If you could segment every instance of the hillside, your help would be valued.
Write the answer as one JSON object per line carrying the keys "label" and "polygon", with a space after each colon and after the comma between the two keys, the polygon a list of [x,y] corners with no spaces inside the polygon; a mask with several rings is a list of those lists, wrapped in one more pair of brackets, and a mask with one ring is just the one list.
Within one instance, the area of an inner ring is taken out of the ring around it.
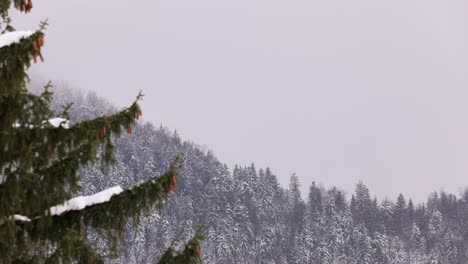
{"label": "hillside", "polygon": [[[215,157],[213,153],[202,149],[195,144],[180,139],[178,135],[167,128],[141,122],[130,135],[125,135],[117,140],[117,161],[114,167],[101,170],[99,165],[83,168],[82,175],[84,194],[91,194],[118,184],[124,187],[129,187],[164,171],[176,155],[181,155],[184,166],[176,192],[170,196],[167,204],[160,214],[155,210],[141,220],[139,228],[135,229],[130,224],[122,256],[109,263],[154,263],[174,238],[184,240],[193,234],[199,224],[204,224],[207,238],[202,247],[205,263],[403,263],[468,263],[468,191],[461,196],[443,193],[434,193],[429,196],[427,203],[416,205],[408,197],[398,196],[395,201],[387,200],[377,201],[363,183],[358,183],[352,196],[348,197],[337,187],[326,189],[310,181],[302,184],[311,185],[307,200],[303,200],[299,191],[300,181],[292,174],[289,188],[279,186],[276,176],[269,168],[259,169],[254,164],[229,168]],[[58,110],[68,102],[74,102],[70,115],[73,122],[112,112],[116,109],[108,102],[95,95],[67,89],[57,89],[53,106]],[[95,241],[95,237],[91,232],[90,239]]]}

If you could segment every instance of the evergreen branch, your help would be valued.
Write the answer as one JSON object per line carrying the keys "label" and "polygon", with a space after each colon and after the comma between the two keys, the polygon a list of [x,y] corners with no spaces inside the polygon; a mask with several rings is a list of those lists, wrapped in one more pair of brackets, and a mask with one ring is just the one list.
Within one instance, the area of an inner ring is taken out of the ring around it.
{"label": "evergreen branch", "polygon": [[[97,153],[98,146],[104,146],[102,166],[110,164],[114,161],[114,147],[111,135],[120,136],[123,128],[130,134],[132,131],[132,126],[136,124],[136,120],[141,116],[141,110],[136,100],[131,106],[113,115],[100,117],[98,118],[77,123],[68,129],[51,127],[43,127],[42,123],[44,118],[32,123],[23,122],[23,128],[13,130],[9,123],[11,133],[6,130],[2,131],[2,138],[0,138],[0,144],[4,144],[8,146],[4,152],[0,153],[0,168],[7,164],[20,159],[28,163],[24,165],[31,168],[32,164],[31,161],[35,161],[34,166],[37,168],[43,168],[49,166],[50,162],[62,156],[83,144],[89,144],[90,149]],[[89,155],[89,161],[93,161],[94,155]],[[37,139],[42,137],[42,141]],[[39,160],[36,155],[40,156]],[[29,126],[33,126],[32,130]]]}
{"label": "evergreen branch", "polygon": [[0,13],[3,19],[6,19],[4,18],[8,17],[8,11],[11,5],[11,0],[0,0]]}
{"label": "evergreen branch", "polygon": [[[43,241],[48,241],[52,244],[60,242],[69,229],[77,230],[80,233],[86,233],[87,227],[93,227],[102,234],[104,232],[111,238],[112,244],[110,246],[113,252],[117,251],[118,242],[123,235],[128,220],[132,219],[134,224],[138,225],[142,213],[149,213],[151,209],[155,206],[160,210],[169,193],[174,187],[177,168],[181,168],[177,160],[171,164],[170,169],[160,177],[155,177],[139,185],[112,196],[108,202],[101,203],[90,206],[80,210],[67,211],[59,215],[47,215],[35,218],[28,222],[24,221],[16,221],[17,229],[16,238],[29,240],[38,242]],[[5,221],[4,225],[0,225],[0,234],[3,232],[2,228],[7,226],[12,221]],[[4,242],[0,241],[0,249]]]}
{"label": "evergreen branch", "polygon": [[104,264],[103,258],[90,245],[86,244],[86,238],[81,234],[72,229],[67,229],[63,238],[58,244],[56,249],[54,253],[45,261],[45,264],[75,263],[98,264]]}
{"label": "evergreen branch", "polygon": [[28,37],[21,39],[18,43],[14,43],[7,46],[0,47],[0,98],[4,100],[7,99],[12,99],[22,93],[26,92],[26,83],[28,80],[28,76],[25,70],[31,66],[31,61],[40,54],[40,47],[36,45],[38,41],[44,37],[44,33],[40,31],[36,31],[35,33]]}
{"label": "evergreen branch", "polygon": [[96,159],[95,151],[90,144],[85,144],[67,154],[67,157],[57,160],[48,167],[34,172],[25,171],[19,168],[13,171],[7,171],[5,174],[5,181],[0,184],[0,216],[8,216],[21,211],[22,214],[33,216],[41,215],[45,210],[55,204],[63,202],[68,199],[70,199],[72,194],[79,190],[79,179],[78,171],[80,168],[81,164],[89,162],[92,158]]}
{"label": "evergreen branch", "polygon": [[61,116],[65,117],[67,120],[71,120],[70,119],[69,111],[73,105],[73,103],[69,103],[67,104],[66,104],[62,106],[63,110],[62,111]]}
{"label": "evergreen branch", "polygon": [[[16,30],[11,26],[11,18],[7,16],[3,18],[3,24],[5,24],[5,26],[1,33],[1,34],[5,34],[7,32],[11,32]],[[1,23],[0,26],[2,26],[3,28],[3,26]]]}
{"label": "evergreen branch", "polygon": [[0,0],[0,15],[4,18],[8,16],[9,10],[12,5],[15,8],[21,12],[29,13],[33,7],[32,0],[26,0],[28,1],[22,0]]}
{"label": "evergreen branch", "polygon": [[44,19],[46,20],[40,22],[39,29],[39,31],[44,31],[48,28],[46,27],[49,26],[48,22],[48,18]]}

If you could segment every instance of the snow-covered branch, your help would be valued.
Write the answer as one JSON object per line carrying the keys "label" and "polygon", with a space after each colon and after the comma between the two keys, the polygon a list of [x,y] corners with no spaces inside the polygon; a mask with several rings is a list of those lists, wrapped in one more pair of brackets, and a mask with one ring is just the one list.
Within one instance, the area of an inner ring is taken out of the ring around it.
{"label": "snow-covered branch", "polygon": [[57,118],[52,118],[47,121],[48,124],[56,128],[60,127],[67,129],[69,128],[69,125],[70,121],[66,119],[62,118],[55,117]]}
{"label": "snow-covered branch", "polygon": [[[87,207],[97,204],[108,202],[111,198],[113,196],[121,193],[124,190],[119,186],[115,186],[110,188],[89,196],[79,196],[71,199],[62,204],[55,206],[51,207],[46,213],[47,215],[50,211],[50,215],[60,215],[66,212],[76,210],[81,210]],[[10,218],[20,222],[30,222],[32,219],[22,215],[16,214],[10,217]],[[33,219],[40,218],[37,217]]]}
{"label": "snow-covered branch", "polygon": [[17,221],[28,222],[32,220],[28,218],[28,217],[16,214],[13,217],[14,220]]}
{"label": "snow-covered branch", "polygon": [[21,39],[23,39],[29,37],[35,33],[32,31],[15,31],[13,32],[8,32],[1,35],[0,36],[0,48],[5,47],[3,46],[8,46],[15,43],[19,43]]}
{"label": "snow-covered branch", "polygon": [[[69,129],[70,125],[70,121],[64,118],[63,118],[55,117],[57,118],[52,118],[48,120],[42,122],[42,126],[51,126],[56,128],[61,127],[67,129]],[[21,127],[21,124],[19,123],[14,123],[12,127],[17,128]],[[29,125],[30,130],[31,129],[35,127],[33,125]]]}
{"label": "snow-covered branch", "polygon": [[114,194],[115,195],[119,194],[124,191],[119,185],[114,187],[110,188],[95,194],[87,196],[81,196],[73,198],[60,205],[54,206],[49,209],[51,215],[60,215],[66,212],[74,210],[81,210],[87,207],[97,204],[108,202]]}

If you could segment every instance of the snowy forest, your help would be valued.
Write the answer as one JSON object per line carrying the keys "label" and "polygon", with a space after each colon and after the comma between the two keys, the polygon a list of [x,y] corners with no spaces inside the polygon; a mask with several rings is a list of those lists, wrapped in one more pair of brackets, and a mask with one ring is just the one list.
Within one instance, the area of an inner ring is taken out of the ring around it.
{"label": "snowy forest", "polygon": [[[256,168],[254,164],[229,168],[215,157],[212,152],[180,138],[176,132],[164,127],[158,127],[141,121],[132,135],[125,135],[116,141],[117,164],[102,171],[99,166],[87,166],[81,171],[84,194],[92,194],[118,184],[127,188],[163,171],[177,155],[181,156],[184,168],[181,172],[177,189],[169,198],[166,205],[159,214],[156,210],[140,220],[141,224],[136,230],[129,224],[122,255],[110,263],[155,263],[174,239],[184,240],[192,236],[199,225],[203,225],[206,239],[202,246],[204,263],[358,263],[437,263],[464,264],[468,262],[468,190],[461,194],[435,192],[429,195],[426,203],[416,204],[408,197],[400,195],[393,200],[378,200],[362,181],[357,183],[354,192],[346,193],[337,186],[326,189],[311,179],[310,182],[299,182],[298,177],[293,174],[288,187],[280,186],[274,172],[269,168]],[[89,119],[99,115],[112,113],[116,109],[112,104],[92,93],[86,94],[78,89],[55,89],[53,108],[58,109],[68,102],[74,102],[70,112],[72,122]],[[90,233],[89,240],[105,248],[105,242]],[[310,185],[308,194],[301,194],[300,185]]]}
{"label": "snowy forest", "polygon": [[[60,26],[45,39],[49,19],[39,22],[36,30],[17,30],[38,17],[31,17],[18,24],[12,22],[33,11],[33,0],[0,0],[0,230],[0,264],[203,264],[468,264],[468,185],[463,187],[466,166],[468,143],[468,121],[466,64],[468,36],[459,27],[465,24],[462,6],[419,3],[392,7],[373,3],[324,5],[301,3],[234,1],[206,1],[202,3],[147,2],[145,6],[99,1],[93,6],[45,4],[37,15],[48,16]],[[107,100],[121,101],[136,86],[149,90],[148,85],[158,88],[164,99],[143,101],[160,108],[140,107],[144,97],[143,90],[124,108]],[[216,138],[232,144],[224,148],[212,141],[213,149],[179,136],[177,129],[191,130],[195,127],[205,129],[198,132],[206,137],[183,132],[201,141]],[[170,127],[142,120],[143,110],[148,120],[173,120],[163,114],[165,110],[183,110],[183,118]],[[83,87],[97,88],[105,96],[42,79],[52,73]],[[424,200],[419,196],[426,178],[435,187],[458,189],[457,193],[429,190]],[[292,136],[270,133],[282,130],[296,135],[303,132],[294,142],[302,152],[286,152]],[[377,158],[393,166],[382,163],[372,168],[374,161],[367,158],[396,142],[398,146]],[[327,172],[306,170],[326,163],[321,158],[328,151]],[[53,59],[50,68],[30,68],[43,61],[45,56]],[[250,156],[244,147],[253,146],[265,152]],[[365,184],[372,181],[372,188],[393,186],[399,189],[373,191]],[[220,126],[221,119],[231,124],[218,131],[204,124]],[[341,166],[356,163],[350,156],[362,156],[360,167]],[[350,187],[349,182],[357,175],[366,179]],[[270,164],[261,159],[272,153],[286,155],[269,159]],[[369,136],[369,152],[358,153]],[[216,148],[226,151],[223,160],[215,156]],[[314,133],[315,141],[307,144],[315,128],[330,128]],[[254,125],[263,119],[272,119],[260,129]],[[409,163],[416,163],[425,171],[411,170]],[[239,137],[235,127],[247,133],[249,137]],[[43,58],[44,44],[53,43]],[[451,139],[425,149],[432,143],[447,138]],[[439,160],[438,168],[425,166]],[[393,162],[392,157],[398,157],[403,163]],[[447,176],[457,176],[459,181],[450,180]],[[392,192],[395,197],[386,197],[385,192]],[[259,143],[266,135],[272,139]],[[362,168],[371,168],[365,176]],[[419,156],[428,151],[427,159]],[[184,116],[188,109],[194,115]],[[332,173],[328,168],[340,168]]]}

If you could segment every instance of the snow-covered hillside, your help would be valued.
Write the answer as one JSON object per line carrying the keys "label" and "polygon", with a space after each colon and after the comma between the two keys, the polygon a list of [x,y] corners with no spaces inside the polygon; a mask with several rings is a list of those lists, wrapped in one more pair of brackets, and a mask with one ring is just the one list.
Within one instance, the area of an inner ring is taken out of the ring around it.
{"label": "snow-covered hillside", "polygon": [[[114,167],[101,171],[99,165],[82,168],[83,195],[93,194],[116,185],[128,187],[165,171],[176,155],[181,155],[184,165],[177,190],[172,194],[162,212],[155,210],[142,219],[138,228],[129,225],[122,256],[109,262],[126,264],[155,263],[174,238],[184,240],[193,235],[198,225],[204,224],[207,241],[201,246],[205,263],[356,263],[468,263],[468,191],[461,197],[443,193],[432,194],[426,204],[416,205],[401,195],[395,201],[374,199],[365,185],[359,182],[350,200],[337,188],[325,189],[309,182],[301,184],[311,185],[305,202],[301,197],[298,178],[293,174],[289,188],[279,185],[276,177],[270,169],[258,169],[253,165],[229,168],[221,162],[209,151],[203,150],[192,143],[181,140],[177,134],[165,128],[142,122],[131,135],[124,135],[117,142],[117,161]],[[115,111],[112,105],[92,94],[86,95],[79,91],[62,89],[56,91],[54,106],[58,109],[68,102],[75,102],[70,113],[72,122]],[[90,234],[90,240],[96,240],[96,236]],[[104,245],[105,241],[95,241]]]}

